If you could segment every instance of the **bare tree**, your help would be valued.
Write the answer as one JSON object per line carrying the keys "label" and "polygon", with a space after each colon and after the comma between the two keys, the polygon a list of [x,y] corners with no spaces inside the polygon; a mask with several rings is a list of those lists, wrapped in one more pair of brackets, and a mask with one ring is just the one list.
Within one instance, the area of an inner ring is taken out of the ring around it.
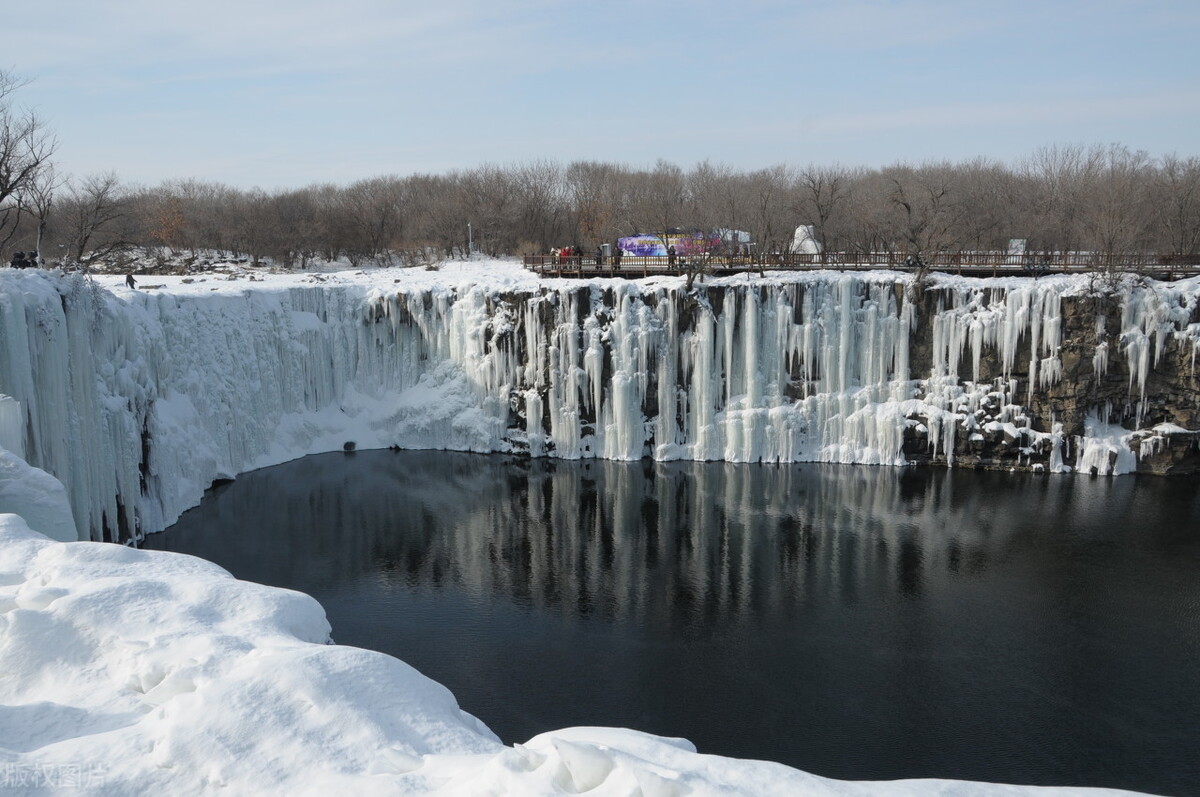
{"label": "bare tree", "polygon": [[769,254],[780,253],[789,247],[795,225],[794,215],[791,209],[794,205],[793,189],[795,180],[790,169],[782,164],[770,168],[756,171],[749,175],[747,181],[747,191],[750,201],[750,231],[758,246],[760,273]]}
{"label": "bare tree", "polygon": [[40,169],[24,191],[24,202],[35,225],[35,251],[41,253],[54,205],[55,194],[61,186],[63,181],[56,172],[52,164],[47,163]]}
{"label": "bare tree", "polygon": [[421,210],[415,220],[418,236],[438,248],[447,258],[466,254],[468,213],[466,197],[469,191],[460,172],[451,172],[443,176],[419,175],[409,178],[413,191],[413,204]]}
{"label": "bare tree", "polygon": [[950,235],[963,250],[986,251],[1006,249],[1008,239],[1026,236],[1017,219],[1016,209],[1020,203],[1017,181],[1013,174],[1001,164],[984,158],[979,158],[953,167],[950,174],[957,212],[953,215],[954,225]]}
{"label": "bare tree", "polygon": [[[657,236],[670,253],[674,244],[671,236],[684,232],[685,214],[690,211],[685,177],[681,168],[660,158],[652,172],[644,173],[645,190],[641,197],[642,202],[640,216],[648,220],[652,227],[650,234]],[[675,264],[685,273],[687,290],[691,290],[697,278],[707,270],[707,259],[698,253],[687,253],[679,252]],[[694,228],[694,220],[688,220],[689,225]],[[694,229],[689,228],[686,233],[695,233]]]}
{"label": "bare tree", "polygon": [[916,169],[899,164],[884,171],[890,187],[889,200],[897,213],[893,223],[896,234],[905,254],[914,258],[921,269],[933,265],[945,253],[955,250],[958,244],[953,235],[958,209],[953,200],[950,176],[952,170],[944,165],[926,165]]}
{"label": "bare tree", "polygon": [[365,257],[381,262],[390,262],[391,250],[402,234],[405,213],[409,200],[407,183],[396,177],[383,177],[359,181],[338,193],[339,203],[351,233],[347,246],[353,260]]}
{"label": "bare tree", "polygon": [[[562,169],[552,161],[537,161],[517,168],[515,176],[516,229],[515,234],[519,247],[532,248],[536,252],[524,252],[529,254],[545,252],[562,236],[567,214],[566,188]],[[567,175],[576,169],[576,163],[567,168]]]}
{"label": "bare tree", "polygon": [[568,167],[564,175],[565,191],[571,207],[571,236],[590,249],[595,245],[618,237],[621,225],[618,192],[616,184],[619,178],[617,169],[610,165],[593,162],[575,162]]}
{"label": "bare tree", "polygon": [[311,264],[320,248],[318,215],[314,187],[286,191],[271,198],[274,214],[280,233],[272,255],[278,263],[288,268],[307,267]]}
{"label": "bare tree", "polygon": [[640,205],[635,211],[638,217],[643,219],[643,223],[650,225],[649,233],[657,235],[666,247],[667,243],[666,235],[672,230],[681,228],[686,202],[686,186],[682,170],[676,165],[660,159],[651,172],[643,172],[638,175],[644,186],[644,191],[639,198]]}
{"label": "bare tree", "polygon": [[1192,255],[1200,253],[1200,158],[1194,156],[1184,159],[1174,155],[1162,158],[1156,181],[1156,217],[1159,223],[1161,245],[1165,252],[1175,255]]}
{"label": "bare tree", "polygon": [[890,205],[886,200],[887,189],[877,171],[864,170],[851,181],[839,215],[838,234],[834,239],[839,243],[836,248],[846,253],[860,254],[880,250],[879,240],[882,236],[877,232],[884,226],[882,220],[890,211]]}
{"label": "bare tree", "polygon": [[744,179],[726,164],[713,164],[708,161],[697,163],[687,174],[685,193],[689,207],[687,212],[693,222],[704,228],[731,228],[742,223],[747,210]]}
{"label": "bare tree", "polygon": [[9,73],[0,69],[0,249],[11,241],[28,206],[29,198],[27,194],[37,181],[40,172],[49,166],[57,142],[39,117],[31,110],[16,108],[11,96],[26,84]]}
{"label": "bare tree", "polygon": [[822,251],[820,257],[822,263],[828,262],[828,253],[834,250],[839,216],[845,214],[855,174],[852,170],[838,165],[819,167],[811,165],[799,173],[796,200],[793,210],[799,220],[806,221],[813,226],[815,237]]}
{"label": "bare tree", "polygon": [[1151,215],[1149,211],[1150,159],[1144,151],[1132,151],[1122,145],[1114,144],[1107,147],[1097,147],[1089,151],[1084,175],[1086,188],[1085,200],[1082,204],[1081,219],[1087,242],[1105,268],[1111,270],[1128,265],[1127,256],[1140,250],[1144,245]]}
{"label": "bare tree", "polygon": [[519,212],[518,199],[520,195],[517,180],[508,170],[494,165],[487,165],[462,174],[460,199],[462,212],[459,222],[462,233],[466,238],[467,224],[471,225],[471,244],[475,250],[491,256],[498,256],[512,250],[516,244],[514,233],[515,219]]}
{"label": "bare tree", "polygon": [[226,248],[229,232],[237,223],[235,211],[241,204],[240,192],[225,185],[188,179],[167,182],[151,193],[158,205],[154,209],[155,221],[165,245],[177,248],[187,248],[194,256],[202,249],[221,250]]}
{"label": "bare tree", "polygon": [[68,261],[86,266],[105,257],[126,243],[116,223],[124,216],[127,202],[115,173],[109,172],[90,176],[78,182],[68,182],[66,196],[60,205]]}
{"label": "bare tree", "polygon": [[1054,145],[1040,148],[1020,166],[1020,174],[1024,180],[1025,206],[1029,212],[1028,237],[1031,248],[1049,257],[1078,248],[1082,237],[1080,217],[1083,207],[1089,156],[1083,145]]}
{"label": "bare tree", "polygon": [[180,197],[167,194],[154,197],[154,207],[144,220],[146,224],[145,230],[150,240],[157,246],[172,249],[184,249],[190,242],[194,248],[195,241],[187,233],[187,219],[184,212],[185,205],[189,212],[195,212],[195,202],[186,203]]}

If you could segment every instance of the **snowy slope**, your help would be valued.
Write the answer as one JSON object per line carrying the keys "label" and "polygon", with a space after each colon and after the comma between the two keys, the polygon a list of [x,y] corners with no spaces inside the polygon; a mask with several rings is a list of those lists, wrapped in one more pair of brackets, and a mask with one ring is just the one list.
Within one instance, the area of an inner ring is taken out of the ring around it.
{"label": "snowy slope", "polygon": [[[1100,473],[1130,471],[1134,464],[1126,431],[1099,416],[1080,440],[1030,429],[1020,403],[1061,377],[1062,297],[1089,289],[1084,278],[940,279],[935,317],[923,320],[902,296],[905,277],[885,272],[744,276],[711,281],[701,295],[689,296],[680,278],[540,280],[511,262],[478,262],[431,272],[411,269],[242,279],[161,277],[128,291],[120,280],[0,270],[0,391],[17,402],[0,400],[0,440],[18,436],[27,461],[56,475],[66,486],[81,537],[127,540],[166,527],[215,480],[354,441],[360,447],[440,448],[578,457],[902,464],[904,432],[917,425],[931,448],[952,459],[954,435],[976,433],[985,401],[1001,409],[981,421],[1052,452],[1048,467],[1063,470],[1067,444]],[[1101,373],[1117,347],[1132,365],[1128,400],[1139,408],[1150,370],[1170,339],[1196,350],[1200,326],[1188,323],[1200,292],[1196,281],[1131,287],[1125,295],[1119,339],[1098,338],[1090,360]],[[932,368],[912,374],[910,337],[917,323],[931,326]],[[985,353],[1000,363],[1001,377],[981,383],[980,362]],[[1008,377],[1019,364],[1026,385]]]}

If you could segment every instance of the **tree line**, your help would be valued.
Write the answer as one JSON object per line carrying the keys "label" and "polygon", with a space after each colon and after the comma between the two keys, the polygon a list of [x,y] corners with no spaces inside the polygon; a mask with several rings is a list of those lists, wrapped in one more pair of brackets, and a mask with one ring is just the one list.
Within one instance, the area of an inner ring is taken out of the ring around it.
{"label": "tree line", "polygon": [[1183,256],[1200,253],[1200,158],[1171,155],[1156,158],[1121,144],[1045,146],[1013,165],[984,158],[869,168],[838,165],[778,166],[747,171],[705,161],[686,169],[663,160],[648,168],[593,161],[562,163],[546,160],[509,165],[487,165],[445,173],[381,176],[344,185],[324,184],[269,192],[192,179],[167,181],[152,187],[124,183],[112,172],[79,177],[60,175],[53,162],[55,140],[38,116],[13,104],[18,81],[0,71],[0,252],[38,249],[44,262],[85,265],[129,251],[218,252],[297,269],[319,260],[347,259],[351,264],[420,264],[477,251],[492,256],[544,253],[553,247],[576,246],[588,251],[624,236],[678,229],[734,229],[749,232],[760,253],[786,250],[798,225],[810,225],[824,252],[889,252],[933,262],[955,253],[1004,250],[1011,238],[1025,239],[1028,252],[1087,251],[1106,255],[1113,264],[1131,252]]}

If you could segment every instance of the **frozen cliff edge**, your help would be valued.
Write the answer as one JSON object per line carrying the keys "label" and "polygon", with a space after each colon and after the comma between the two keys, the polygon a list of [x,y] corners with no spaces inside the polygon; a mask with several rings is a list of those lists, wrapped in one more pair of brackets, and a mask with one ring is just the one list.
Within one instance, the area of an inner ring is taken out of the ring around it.
{"label": "frozen cliff edge", "polygon": [[[777,764],[698,754],[689,743],[622,729],[576,728],[544,733],[523,745],[503,746],[483,724],[460,709],[450,692],[394,657],[328,643],[330,630],[322,608],[307,595],[236,580],[220,568],[195,557],[94,542],[55,542],[34,531],[17,514],[0,514],[0,727],[0,783],[23,793],[120,794],[193,794],[224,790],[231,794],[536,795],[580,793],[677,797],[712,795],[1014,795],[1129,794],[1108,790],[1035,788],[935,780],[855,783],[825,779]],[[51,477],[27,470],[17,480],[23,493],[41,491]],[[62,490],[43,497],[68,512]]]}
{"label": "frozen cliff edge", "polygon": [[0,270],[0,395],[0,434],[30,462],[64,482],[81,538],[128,541],[168,526],[217,479],[344,445],[516,452],[535,456],[886,464],[931,461],[955,465],[1116,474],[1141,469],[1165,472],[1196,467],[1200,404],[1194,361],[1200,343],[1199,282],[1158,283],[1132,280],[1100,286],[1087,276],[971,280],[943,276],[917,291],[907,276],[886,272],[821,272],[712,280],[689,294],[679,278],[540,281],[511,262],[461,264],[441,270],[269,276],[262,280],[164,277],[136,292],[120,287],[118,278]]}

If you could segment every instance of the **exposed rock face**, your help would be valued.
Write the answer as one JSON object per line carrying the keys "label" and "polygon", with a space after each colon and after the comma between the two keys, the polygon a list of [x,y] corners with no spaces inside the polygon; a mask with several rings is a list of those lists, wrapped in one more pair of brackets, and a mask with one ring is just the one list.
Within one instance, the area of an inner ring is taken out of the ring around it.
{"label": "exposed rock face", "polygon": [[[1083,279],[1069,286],[1051,280],[1033,290],[1059,293],[1058,311],[1046,315],[1044,328],[1056,327],[1057,344],[1034,354],[1028,328],[1020,335],[1025,357],[1016,357],[1006,369],[1001,345],[984,345],[977,379],[1001,387],[1016,381],[1010,395],[1021,400],[1006,413],[996,393],[979,402],[981,427],[1006,415],[1021,417],[1023,429],[994,426],[971,432],[964,423],[956,433],[953,463],[961,467],[1078,468],[1090,430],[1109,425],[1114,447],[1082,464],[1091,472],[1125,472],[1118,459],[1133,461],[1138,472],[1161,474],[1194,473],[1200,466],[1197,431],[1200,427],[1200,375],[1195,368],[1198,334],[1197,287],[1194,283],[1158,284],[1130,278],[1101,284]],[[922,321],[913,332],[913,375],[935,374],[932,352],[934,325],[926,322],[946,313],[946,308],[965,299],[953,289],[933,288],[922,296]],[[1004,306],[1017,286],[996,290],[985,283],[969,289],[984,307]],[[904,448],[912,460],[947,461],[947,456],[929,451],[922,434],[910,434]],[[1120,458],[1120,437],[1132,457]],[[1062,460],[1052,463],[1056,448]]]}
{"label": "exposed rock face", "polygon": [[[826,275],[786,281],[711,284],[692,291],[632,286],[616,289],[581,285],[525,299],[536,311],[512,312],[513,336],[543,342],[551,354],[543,361],[531,345],[520,348],[518,359],[531,365],[536,378],[514,381],[515,426],[528,436],[509,438],[535,455],[712,459],[739,461],[939,462],[962,467],[1015,468],[1057,471],[1184,473],[1197,469],[1200,390],[1194,359],[1200,334],[1195,283],[1161,284],[1132,279],[944,280],[918,292],[907,280],[881,275]],[[562,414],[579,434],[564,451]],[[622,409],[611,404],[617,388],[634,386]],[[610,430],[625,431],[616,451]]]}

